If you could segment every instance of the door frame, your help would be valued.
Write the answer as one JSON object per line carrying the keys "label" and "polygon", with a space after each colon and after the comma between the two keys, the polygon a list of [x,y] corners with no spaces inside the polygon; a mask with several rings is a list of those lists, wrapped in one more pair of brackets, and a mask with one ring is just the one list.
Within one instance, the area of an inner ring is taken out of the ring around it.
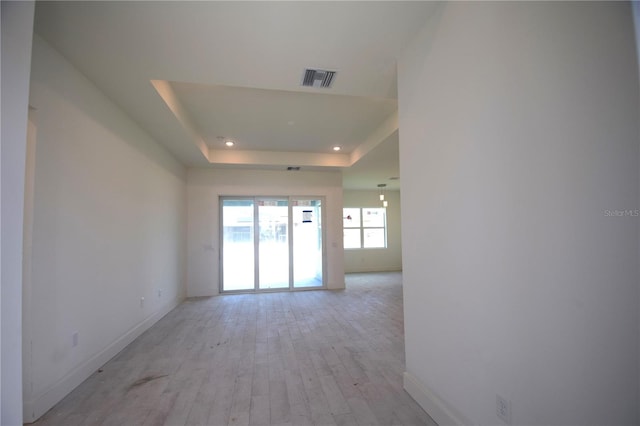
{"label": "door frame", "polygon": [[[245,196],[239,195],[220,195],[218,199],[219,217],[218,223],[219,235],[219,254],[218,258],[219,280],[218,288],[220,294],[255,293],[263,293],[289,291],[301,291],[327,289],[327,258],[326,235],[326,196],[292,195],[249,195]],[[253,206],[254,281],[254,289],[232,290],[224,290],[224,229],[223,204],[224,200],[253,200]],[[273,200],[288,200],[288,230],[287,234],[289,250],[289,287],[269,289],[259,289],[259,227],[258,204],[260,200],[264,201]],[[307,201],[320,200],[321,204],[320,214],[322,247],[322,285],[313,287],[294,287],[293,217],[293,201]]]}

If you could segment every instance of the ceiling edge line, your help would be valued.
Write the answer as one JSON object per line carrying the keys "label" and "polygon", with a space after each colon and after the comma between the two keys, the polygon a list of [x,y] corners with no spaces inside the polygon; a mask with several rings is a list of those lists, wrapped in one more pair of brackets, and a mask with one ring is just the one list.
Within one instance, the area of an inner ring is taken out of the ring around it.
{"label": "ceiling edge line", "polygon": [[399,129],[398,118],[398,112],[397,110],[387,117],[380,126],[379,126],[350,154],[349,163],[349,167],[353,165],[384,141],[392,134]]}
{"label": "ceiling edge line", "polygon": [[350,159],[348,154],[336,154],[316,153],[268,151],[242,150],[234,151],[209,149],[209,163],[214,164],[258,165],[266,166],[290,166],[325,167],[350,167]]}
{"label": "ceiling edge line", "polygon": [[196,145],[206,159],[209,160],[209,150],[197,127],[194,123],[186,109],[178,98],[173,88],[169,82],[165,80],[149,80],[158,94],[177,120],[181,125],[193,139]]}

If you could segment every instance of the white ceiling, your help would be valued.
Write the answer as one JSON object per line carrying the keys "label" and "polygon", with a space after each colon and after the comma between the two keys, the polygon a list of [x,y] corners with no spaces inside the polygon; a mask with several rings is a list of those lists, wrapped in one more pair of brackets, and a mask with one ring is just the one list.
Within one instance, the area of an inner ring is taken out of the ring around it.
{"label": "white ceiling", "polygon": [[395,99],[275,90],[171,82],[172,88],[193,119],[208,147],[224,149],[224,140],[218,140],[219,136],[232,138],[240,149],[329,153],[333,145],[339,145],[349,154],[383,121],[397,110],[397,103]]}
{"label": "white ceiling", "polygon": [[[344,184],[346,189],[374,189],[384,179],[391,189],[398,188],[398,181],[387,181],[399,173],[397,146],[396,58],[436,8],[436,2],[339,2],[242,2],[186,2],[145,1],[137,2],[64,2],[46,1],[36,4],[35,31],[51,44],[158,141],[162,143],[185,165],[199,167],[283,167],[287,165],[300,165],[304,168],[344,170]],[[307,66],[335,70],[337,74],[330,90],[301,87],[302,74]],[[230,153],[217,137],[233,138],[237,144]],[[337,154],[330,150],[334,144],[344,149]]]}

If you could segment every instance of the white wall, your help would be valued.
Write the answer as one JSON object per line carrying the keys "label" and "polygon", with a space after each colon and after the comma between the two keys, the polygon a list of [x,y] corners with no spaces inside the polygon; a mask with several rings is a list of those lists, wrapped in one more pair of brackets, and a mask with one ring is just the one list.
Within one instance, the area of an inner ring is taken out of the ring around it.
{"label": "white wall", "polygon": [[22,240],[26,139],[29,81],[34,6],[34,2],[12,2],[2,1],[0,6],[1,22],[1,158],[1,262],[0,347],[0,424],[10,426],[22,424],[22,364],[21,360],[22,334]]}
{"label": "white wall", "polygon": [[[639,69],[640,67],[640,2],[636,1],[631,2],[633,14],[633,18],[635,31],[636,51]],[[638,256],[638,263],[640,266],[640,250]],[[640,246],[640,226],[639,229],[639,233],[638,237]],[[638,407],[640,407],[640,399],[638,402]],[[639,301],[639,311],[640,309],[640,299]],[[638,330],[640,334],[640,325]],[[639,180],[640,178],[640,171],[639,173]],[[640,382],[640,375],[639,377],[639,384]],[[640,367],[639,369],[639,375],[640,373]],[[640,397],[640,391],[639,393],[639,399]],[[638,362],[640,363],[640,358]],[[640,345],[640,338],[639,343]],[[640,190],[640,184],[639,187]]]}
{"label": "white wall", "polygon": [[328,270],[327,287],[331,289],[344,288],[344,267],[342,235],[342,180],[340,172],[310,172],[304,171],[294,172],[263,170],[198,169],[189,169],[188,176],[188,297],[216,295],[219,291],[219,196],[250,195],[277,195],[322,196],[326,197],[326,210],[327,266]]}
{"label": "white wall", "polygon": [[[398,271],[402,269],[401,231],[400,220],[400,191],[386,191],[385,197],[389,201],[387,209],[387,249],[345,249],[345,273],[368,272]],[[343,197],[344,207],[381,207],[378,191],[363,191],[345,190]]]}
{"label": "white wall", "polygon": [[[496,415],[496,393],[512,402],[512,424],[638,425],[638,323],[638,236],[639,182],[638,75],[630,6],[625,3],[472,3],[447,3],[404,54],[399,64],[400,163],[402,172],[403,261],[406,344],[406,389],[431,412],[440,425],[453,423],[503,425]],[[613,210],[630,210],[631,215],[614,216]]]}
{"label": "white wall", "polygon": [[[37,131],[34,197],[30,316],[31,329],[24,332],[30,337],[32,350],[30,370],[33,384],[25,402],[25,420],[32,421],[183,299],[185,295],[186,275],[186,170],[43,40],[34,35],[30,103],[35,109]],[[72,347],[72,335],[78,332],[78,346]]]}

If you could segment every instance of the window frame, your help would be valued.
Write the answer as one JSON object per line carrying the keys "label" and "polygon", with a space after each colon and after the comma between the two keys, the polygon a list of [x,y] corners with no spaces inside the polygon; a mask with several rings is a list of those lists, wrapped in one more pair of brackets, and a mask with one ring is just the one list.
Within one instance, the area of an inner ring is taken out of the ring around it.
{"label": "window frame", "polygon": [[[343,250],[373,250],[388,249],[388,234],[387,211],[387,207],[343,207]],[[384,242],[382,246],[374,246],[372,247],[366,246],[365,233],[368,230],[382,230]],[[382,212],[382,226],[365,226],[365,210],[376,210]],[[347,238],[345,238],[345,230],[359,230],[359,246],[346,247]],[[347,210],[358,210],[359,214],[358,220],[357,222],[358,226],[356,226],[356,222],[351,226],[346,225],[345,221],[349,215]]]}

